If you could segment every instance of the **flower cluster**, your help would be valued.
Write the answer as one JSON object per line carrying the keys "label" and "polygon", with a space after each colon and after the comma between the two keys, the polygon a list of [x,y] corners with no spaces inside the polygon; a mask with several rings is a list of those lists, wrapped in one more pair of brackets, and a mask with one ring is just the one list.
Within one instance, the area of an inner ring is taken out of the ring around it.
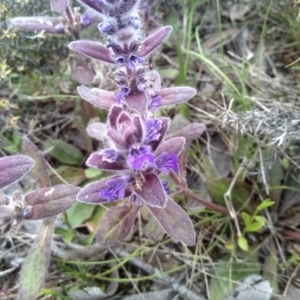
{"label": "flower cluster", "polygon": [[[145,27],[150,28],[147,22],[151,19],[146,11],[155,1],[123,0],[79,0],[88,13],[80,14],[78,9],[71,10],[68,0],[51,0],[51,9],[62,13],[62,17],[18,17],[11,20],[12,25],[23,30],[30,30],[61,34],[71,34],[75,40],[68,45],[75,53],[76,66],[72,77],[84,84],[91,84],[92,78],[88,63],[89,59],[100,60],[110,65],[117,88],[114,92],[83,86],[78,87],[78,92],[83,99],[98,107],[109,110],[107,124],[98,122],[90,124],[87,129],[88,135],[102,141],[105,148],[90,154],[86,165],[111,173],[110,177],[89,184],[78,193],[77,200],[82,202],[98,204],[129,198],[127,205],[117,205],[112,207],[100,221],[97,236],[98,243],[108,244],[125,238],[129,232],[138,211],[145,203],[166,233],[176,240],[192,245],[196,241],[192,223],[185,211],[169,197],[171,190],[165,176],[179,172],[179,153],[206,130],[202,123],[194,123],[169,136],[168,131],[170,119],[165,117],[155,117],[157,110],[166,105],[172,105],[189,100],[196,94],[196,90],[190,87],[178,87],[162,88],[160,75],[154,70],[150,70],[146,64],[148,56],[162,44],[172,30],[171,26],[161,27],[148,36],[142,31],[143,21],[147,23]],[[98,30],[107,37],[106,45],[100,42],[80,39],[80,32],[99,19]],[[35,208],[28,212],[28,218],[43,217],[43,212],[38,205],[38,192],[26,201]],[[57,199],[69,195],[64,195],[61,188],[57,186],[54,191]],[[50,202],[49,210],[58,211],[52,200],[45,197],[45,203]]]}
{"label": "flower cluster", "polygon": [[[205,126],[200,123],[192,124],[181,131],[184,137],[175,135],[171,138],[167,136],[170,120],[164,117],[156,118],[154,112],[163,106],[174,104],[189,100],[196,94],[195,89],[188,87],[161,88],[161,80],[159,75],[156,71],[148,69],[145,63],[147,56],[159,46],[172,30],[171,26],[162,27],[146,38],[141,30],[141,22],[139,10],[140,2],[136,0],[95,1],[89,0],[80,0],[86,7],[95,11],[102,20],[98,27],[101,32],[107,36],[107,45],[95,41],[81,40],[70,43],[69,48],[88,57],[103,61],[112,65],[115,83],[118,87],[117,91],[108,91],[96,88],[90,89],[84,86],[79,86],[78,91],[82,98],[96,106],[109,110],[109,114],[107,124],[97,122],[89,125],[87,131],[91,137],[101,140],[104,145],[104,149],[92,153],[87,161],[87,165],[111,173],[110,177],[89,184],[78,193],[77,200],[86,203],[100,204],[128,198],[129,202],[124,206],[115,206],[110,209],[100,222],[97,234],[97,241],[103,244],[115,242],[126,237],[129,232],[139,208],[145,204],[149,209],[165,231],[174,239],[190,245],[194,244],[195,238],[192,222],[182,208],[168,196],[171,192],[167,181],[160,177],[172,173],[177,173],[179,169],[178,158],[180,153],[184,147],[187,138],[189,142],[203,133]],[[114,232],[115,227],[120,228]]]}

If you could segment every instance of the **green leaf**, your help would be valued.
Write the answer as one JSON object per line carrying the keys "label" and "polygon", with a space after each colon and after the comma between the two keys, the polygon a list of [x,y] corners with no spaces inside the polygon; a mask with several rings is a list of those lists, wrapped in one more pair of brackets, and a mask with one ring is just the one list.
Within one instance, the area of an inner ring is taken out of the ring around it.
{"label": "green leaf", "polygon": [[85,175],[87,179],[91,179],[98,178],[104,173],[102,171],[96,168],[88,168],[86,169],[85,170]]}
{"label": "green leaf", "polygon": [[247,252],[247,256],[244,256],[240,261],[233,261],[232,257],[228,256],[221,258],[215,266],[215,276],[211,277],[209,289],[210,293],[210,300],[223,300],[235,286],[235,283],[248,275],[256,274],[260,274],[260,265],[258,262],[256,257],[249,257]]}
{"label": "green leaf", "polygon": [[19,282],[20,286],[19,290],[18,299],[27,300],[37,299],[38,294],[44,283],[47,273],[49,265],[51,249],[51,243],[55,222],[55,218],[54,218],[44,220],[40,229],[39,233],[34,242],[23,264],[20,276]]}
{"label": "green leaf", "polygon": [[58,234],[64,236],[64,240],[68,245],[71,242],[75,234],[74,234],[73,230],[68,230],[61,228],[56,228],[55,230],[55,234]]}
{"label": "green leaf", "polygon": [[181,103],[179,106],[180,110],[179,108],[180,115],[181,113],[185,118],[190,119],[190,111],[188,105],[185,103]]}
{"label": "green leaf", "polygon": [[247,226],[245,228],[245,232],[256,232],[260,230],[263,226],[261,223],[255,222],[251,222],[253,223],[247,224]]}
{"label": "green leaf", "polygon": [[[234,208],[237,210],[241,209],[242,207],[248,212],[252,213],[256,210],[250,202],[245,208],[245,204],[251,193],[251,189],[245,182],[237,181],[234,186],[231,193],[231,197]],[[209,179],[205,181],[205,186],[209,194],[214,201],[223,206],[227,206],[224,199],[224,195],[228,190],[231,183],[231,179],[227,178],[221,178],[217,179]]]}
{"label": "green leaf", "polygon": [[61,163],[69,165],[73,165],[77,166],[81,164],[83,160],[83,156],[80,150],[79,150],[73,145],[64,141],[65,140],[59,139],[53,139],[46,141],[44,145],[46,150],[51,149],[50,153],[52,157],[53,157],[60,161]]}
{"label": "green leaf", "polygon": [[79,202],[75,202],[73,206],[67,211],[67,215],[69,223],[73,228],[82,224],[91,217],[94,211],[95,207],[94,205],[87,204]]}
{"label": "green leaf", "polygon": [[251,221],[252,217],[247,213],[246,212],[242,212],[241,214],[244,222],[246,226],[251,223]]}
{"label": "green leaf", "polygon": [[238,244],[241,249],[245,251],[248,251],[248,244],[247,239],[242,236],[238,238]]}
{"label": "green leaf", "polygon": [[263,216],[254,216],[253,219],[255,220],[263,226],[265,226],[266,220]]}
{"label": "green leaf", "polygon": [[[69,166],[64,166],[61,166],[55,169],[56,172],[67,182],[74,185],[79,185],[85,181],[87,179],[85,174],[85,170],[81,168]],[[61,179],[55,174],[51,174],[53,175],[51,176],[53,184],[57,184],[61,183]]]}
{"label": "green leaf", "polygon": [[178,69],[171,68],[167,68],[167,69],[160,70],[159,72],[161,76],[166,77],[164,78],[175,79],[179,74],[179,73]]}
{"label": "green leaf", "polygon": [[258,205],[256,211],[257,209],[257,212],[261,211],[268,207],[272,206],[276,203],[275,202],[270,200],[271,199],[266,199]]}

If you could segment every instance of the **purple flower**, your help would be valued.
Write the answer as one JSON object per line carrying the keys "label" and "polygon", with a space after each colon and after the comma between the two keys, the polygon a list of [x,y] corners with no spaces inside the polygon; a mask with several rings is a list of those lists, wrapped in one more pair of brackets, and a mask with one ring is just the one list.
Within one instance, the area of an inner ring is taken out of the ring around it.
{"label": "purple flower", "polygon": [[135,170],[139,171],[153,165],[155,160],[154,156],[151,152],[151,147],[149,146],[140,146],[139,144],[135,144],[130,148],[128,158],[128,164]]}
{"label": "purple flower", "polygon": [[[137,38],[132,40],[133,39],[128,39],[128,41],[121,42],[120,37],[117,41],[113,40],[113,42],[109,43],[108,46],[112,50],[107,49],[102,43],[82,40],[71,42],[68,47],[72,50],[93,58],[110,63],[116,64],[125,65],[132,69],[138,64],[144,62],[144,58],[161,45],[163,41],[168,35],[171,32],[172,28],[171,26],[166,26],[161,28],[151,35],[142,41]],[[125,39],[126,33],[121,31],[120,30],[119,35],[123,34],[123,39]],[[103,25],[106,31],[111,28]]]}
{"label": "purple flower", "polygon": [[[96,167],[102,170],[112,172],[113,176],[87,186],[78,194],[78,200],[85,202],[102,203],[109,202],[127,197],[132,195],[136,195],[144,202],[148,205],[155,207],[165,207],[167,200],[167,195],[168,189],[165,189],[166,185],[158,178],[161,172],[168,174],[172,171],[178,172],[178,155],[184,146],[185,138],[173,138],[171,142],[172,146],[168,145],[170,142],[162,142],[168,128],[169,122],[168,118],[150,119],[143,120],[141,116],[134,114],[130,115],[124,111],[120,106],[113,106],[108,117],[108,124],[106,135],[106,143],[111,147],[99,152],[95,152],[91,154],[87,161],[88,166]],[[98,187],[98,194],[96,198],[94,192],[96,187]]]}
{"label": "purple flower", "polygon": [[159,139],[160,135],[160,133],[159,133],[162,128],[162,121],[157,119],[147,119],[145,124],[146,126],[146,140],[147,142],[160,140]]}
{"label": "purple flower", "polygon": [[105,199],[106,199],[110,202],[111,202],[118,199],[122,199],[124,196],[127,183],[124,179],[120,178],[116,178],[118,179],[113,179],[107,182],[107,188],[102,189],[100,192],[100,196]]}

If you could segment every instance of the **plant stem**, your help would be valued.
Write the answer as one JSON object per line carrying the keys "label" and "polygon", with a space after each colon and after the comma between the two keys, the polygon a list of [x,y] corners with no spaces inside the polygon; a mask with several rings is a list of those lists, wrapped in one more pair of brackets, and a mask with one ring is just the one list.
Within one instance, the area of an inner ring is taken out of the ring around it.
{"label": "plant stem", "polygon": [[[187,188],[186,187],[183,191],[184,194],[189,197],[207,207],[211,209],[219,212],[230,216],[231,215],[228,209],[224,207],[214,203],[208,201],[197,195]],[[240,213],[237,212],[236,214],[237,218],[241,219],[241,217]]]}

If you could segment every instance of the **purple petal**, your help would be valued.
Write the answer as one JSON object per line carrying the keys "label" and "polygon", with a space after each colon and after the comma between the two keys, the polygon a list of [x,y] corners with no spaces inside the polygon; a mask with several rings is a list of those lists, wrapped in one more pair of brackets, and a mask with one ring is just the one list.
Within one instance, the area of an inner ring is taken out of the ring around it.
{"label": "purple petal", "polygon": [[134,55],[130,55],[129,59],[128,60],[128,68],[132,70],[134,69],[134,68],[138,63],[143,64],[145,60],[142,58],[138,56]]}
{"label": "purple petal", "polygon": [[132,205],[126,205],[124,206],[117,206],[113,207],[108,211],[106,213],[102,218],[99,224],[98,229],[96,235],[96,239],[99,244],[106,245],[114,244],[124,239],[128,236],[140,207]]}
{"label": "purple petal", "polygon": [[11,26],[12,26],[21,30],[26,31],[39,31],[37,32],[43,31],[47,33],[57,34],[58,33],[64,34],[65,33],[64,26],[60,18],[52,17],[48,17],[37,16],[33,17],[19,17],[13,18],[10,22]]}
{"label": "purple petal", "polygon": [[0,189],[6,186],[10,185],[19,180],[32,169],[35,163],[30,157],[23,155],[16,155],[12,156],[4,157],[0,158]]}
{"label": "purple petal", "polygon": [[98,27],[99,31],[108,35],[111,35],[115,33],[116,31],[116,27],[109,23],[103,22],[98,25]]}
{"label": "purple petal", "polygon": [[150,206],[155,207],[164,208],[166,205],[167,200],[165,192],[162,184],[160,180],[155,174],[151,173],[144,175],[144,181],[142,186],[135,189],[135,193],[142,198],[144,202]]}
{"label": "purple petal", "polygon": [[176,154],[174,153],[170,154],[167,152],[163,152],[160,156],[155,159],[155,163],[157,168],[161,171],[167,174],[169,174],[172,169],[175,173],[177,173],[179,168],[178,165],[178,158]]}
{"label": "purple petal", "polygon": [[141,46],[142,50],[140,53],[140,56],[143,57],[147,55],[154,50],[159,46],[160,46],[163,41],[172,30],[172,26],[164,26],[148,37],[143,41]]}
{"label": "purple petal", "polygon": [[55,11],[62,12],[66,9],[69,3],[69,1],[67,0],[50,0],[50,2],[51,10]]}
{"label": "purple petal", "polygon": [[164,137],[169,127],[170,120],[169,118],[162,117],[157,119],[159,121],[160,119],[162,127],[161,125],[160,135],[157,141],[153,141],[151,142],[151,146],[152,150],[155,150],[159,144],[160,144]]}
{"label": "purple petal", "polygon": [[174,239],[182,242],[190,246],[195,244],[195,233],[193,228],[193,224],[192,222],[184,210],[177,204],[173,200],[169,199],[168,200],[164,209],[160,209],[155,207],[148,207],[158,221],[162,227],[170,237]]}
{"label": "purple petal", "polygon": [[111,202],[115,200],[122,199],[124,198],[127,185],[127,181],[122,178],[118,178],[116,179],[108,180],[106,185],[107,187],[100,190],[100,196],[105,199],[107,199],[108,202]]}
{"label": "purple petal", "polygon": [[191,123],[185,127],[176,131],[176,132],[172,134],[167,137],[169,139],[173,137],[177,137],[182,136],[186,139],[186,143],[188,143],[201,136],[206,129],[206,126],[202,123]]}
{"label": "purple petal", "polygon": [[154,164],[154,157],[151,153],[151,147],[147,146],[133,145],[130,149],[128,159],[128,163],[134,170],[138,170],[139,171],[143,169],[145,169]]}
{"label": "purple petal", "polygon": [[156,110],[161,106],[162,98],[160,95],[156,95],[153,97],[151,97],[151,99],[149,103],[149,108],[155,110]]}
{"label": "purple petal", "polygon": [[161,133],[160,132],[162,128],[162,120],[156,119],[147,119],[146,122],[146,133],[145,142],[147,143],[152,141],[156,141],[160,139]]}
{"label": "purple petal", "polygon": [[80,25],[81,23],[81,28],[82,30],[87,28],[88,26],[92,24],[94,20],[93,19],[91,15],[87,13],[85,13],[85,14],[81,16]]}
{"label": "purple petal", "polygon": [[143,116],[145,113],[147,109],[148,105],[148,101],[146,96],[144,92],[139,92],[135,94],[132,94],[132,93],[125,97],[125,100],[128,106],[132,109],[138,113]]}
{"label": "purple petal", "polygon": [[124,165],[124,161],[120,160],[110,161],[109,160],[105,154],[106,153],[93,152],[89,157],[87,161],[86,160],[86,165],[91,167],[95,167],[101,170],[110,172],[121,171],[125,169]]}
{"label": "purple petal", "polygon": [[115,94],[112,92],[96,88],[94,88],[90,89],[84,86],[80,86],[76,89],[81,97],[88,102],[98,107],[106,109],[110,109],[116,102]]}
{"label": "purple petal", "polygon": [[188,87],[171,87],[173,88],[169,88],[161,89],[158,93],[162,98],[160,102],[160,106],[163,106],[177,104],[183,102],[185,102],[189,100],[197,94],[197,92],[194,88]]}
{"label": "purple petal", "polygon": [[172,153],[176,153],[177,155],[182,151],[185,144],[185,138],[181,137],[177,137],[173,138],[166,140],[158,146],[154,153],[155,156],[157,157],[163,153],[164,152]]}
{"label": "purple petal", "polygon": [[162,183],[165,191],[167,193],[165,194],[170,194],[171,193],[171,189],[169,187],[169,182],[165,180],[161,180]]}
{"label": "purple petal", "polygon": [[112,63],[113,65],[114,61],[111,58],[110,50],[100,43],[86,40],[77,40],[79,41],[74,41],[70,43],[68,47],[72,50],[80,53],[89,57],[91,57],[108,63]]}
{"label": "purple petal", "polygon": [[142,200],[137,194],[133,193],[130,197],[130,202],[133,203],[134,206],[142,207],[143,205]]}
{"label": "purple petal", "polygon": [[89,136],[97,140],[102,141],[106,133],[106,124],[100,122],[89,123],[86,129],[87,132]]}
{"label": "purple petal", "polygon": [[130,91],[128,87],[122,87],[118,93],[116,94],[117,102],[119,105],[121,102],[125,97],[126,96],[128,95]]}
{"label": "purple petal", "polygon": [[[108,202],[108,200],[107,199],[100,196],[100,191],[106,188],[107,188],[107,182],[115,179],[120,177],[113,176],[115,177],[109,177],[99,181],[89,184],[82,189],[78,194],[77,197],[77,201],[82,202],[94,204],[99,204]],[[130,196],[132,192],[128,189],[125,193],[124,198]]]}

